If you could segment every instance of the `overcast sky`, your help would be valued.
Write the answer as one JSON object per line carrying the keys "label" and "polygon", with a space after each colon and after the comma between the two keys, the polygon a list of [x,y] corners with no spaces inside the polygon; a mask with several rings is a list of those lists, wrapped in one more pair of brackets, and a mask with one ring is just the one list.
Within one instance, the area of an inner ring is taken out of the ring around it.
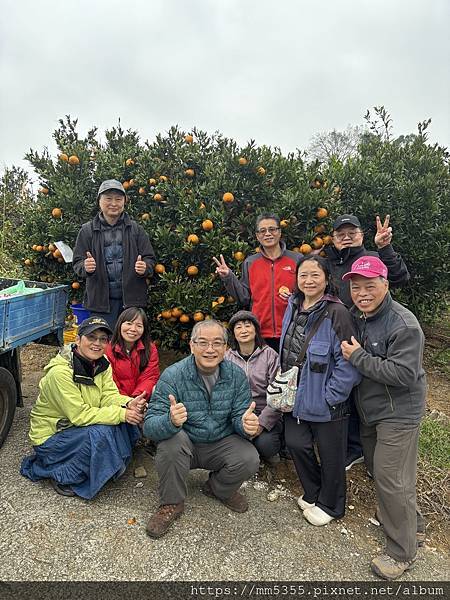
{"label": "overcast sky", "polygon": [[22,159],[28,149],[55,151],[51,134],[66,113],[78,118],[82,134],[95,124],[102,131],[116,125],[120,117],[123,127],[137,129],[143,138],[150,140],[176,123],[187,130],[195,126],[211,133],[217,130],[243,144],[250,139],[288,151],[306,147],[314,133],[363,124],[365,109],[383,104],[393,116],[395,136],[416,131],[417,122],[432,117],[431,140],[450,146],[450,120],[449,46],[450,0],[70,0],[0,0],[0,169],[13,164],[26,166]]}

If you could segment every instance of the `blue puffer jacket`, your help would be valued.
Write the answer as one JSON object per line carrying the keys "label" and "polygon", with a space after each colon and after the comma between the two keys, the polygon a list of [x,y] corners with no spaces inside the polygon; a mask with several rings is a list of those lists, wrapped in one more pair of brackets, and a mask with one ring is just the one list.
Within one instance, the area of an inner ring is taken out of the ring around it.
{"label": "blue puffer jacket", "polygon": [[[347,361],[343,357],[340,346],[343,339],[348,340],[355,334],[355,329],[349,310],[336,298],[327,295],[324,300],[308,313],[308,318],[305,328],[305,337],[325,309],[328,313],[322,322],[309,344],[301,373],[292,416],[302,420],[314,422],[327,422],[343,416],[349,413],[349,396],[353,387],[361,381],[361,374]],[[286,340],[286,332],[293,316],[298,312],[299,296],[291,295],[284,317],[280,346],[281,350]]]}
{"label": "blue puffer jacket", "polygon": [[[157,442],[172,437],[183,428],[193,443],[205,443],[217,441],[231,434],[238,434],[248,439],[242,427],[242,415],[252,402],[252,395],[246,375],[241,368],[227,360],[222,361],[219,366],[219,377],[212,391],[210,398],[202,379],[197,370],[194,355],[190,356],[168,367],[161,376],[153,391],[144,422],[144,435]],[[183,403],[187,411],[187,421],[180,427],[176,427],[170,420],[170,409],[169,394],[173,394],[177,401]]]}

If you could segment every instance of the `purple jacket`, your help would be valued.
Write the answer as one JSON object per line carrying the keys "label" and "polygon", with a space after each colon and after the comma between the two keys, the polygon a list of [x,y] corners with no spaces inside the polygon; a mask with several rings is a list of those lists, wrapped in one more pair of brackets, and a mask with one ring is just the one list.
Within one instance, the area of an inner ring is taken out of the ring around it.
{"label": "purple jacket", "polygon": [[278,362],[278,354],[270,347],[266,345],[261,348],[257,348],[246,362],[236,350],[228,349],[225,355],[225,359],[231,361],[243,369],[249,381],[252,394],[252,400],[256,402],[255,414],[258,415],[261,426],[270,431],[279,420],[282,414],[266,405],[266,391],[269,384],[274,378],[277,370]]}

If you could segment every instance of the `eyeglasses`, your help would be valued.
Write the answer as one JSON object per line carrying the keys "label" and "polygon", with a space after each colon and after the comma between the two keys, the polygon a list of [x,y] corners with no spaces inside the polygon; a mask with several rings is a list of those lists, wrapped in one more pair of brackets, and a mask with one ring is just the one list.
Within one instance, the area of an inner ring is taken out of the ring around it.
{"label": "eyeglasses", "polygon": [[269,227],[267,228],[261,228],[256,231],[257,234],[264,234],[268,233],[273,234],[280,230],[280,227]]}
{"label": "eyeglasses", "polygon": [[214,350],[221,350],[225,344],[225,342],[223,341],[215,341],[211,342],[204,340],[192,340],[200,349],[204,350],[208,349],[209,345]]}
{"label": "eyeglasses", "polygon": [[89,334],[86,336],[89,341],[89,342],[94,343],[98,342],[102,345],[106,345],[108,343],[109,339],[107,336],[101,336],[99,337],[92,334]]}
{"label": "eyeglasses", "polygon": [[363,232],[359,231],[347,232],[339,233],[335,233],[334,232],[333,237],[339,241],[343,240],[347,237],[353,240],[354,239]]}

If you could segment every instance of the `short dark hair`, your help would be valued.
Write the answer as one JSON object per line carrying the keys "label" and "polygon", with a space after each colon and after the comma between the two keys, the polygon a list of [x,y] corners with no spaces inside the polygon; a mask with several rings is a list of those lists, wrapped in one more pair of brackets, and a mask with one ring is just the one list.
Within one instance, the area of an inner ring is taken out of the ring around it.
{"label": "short dark hair", "polygon": [[149,362],[151,349],[152,341],[148,319],[144,310],[138,307],[129,307],[120,314],[116,323],[111,341],[111,346],[113,354],[117,354],[114,349],[117,344],[125,355],[126,352],[126,346],[121,334],[121,327],[124,322],[133,321],[140,316],[143,322],[144,330],[140,339],[144,346],[144,350],[141,355],[139,370],[141,372],[146,368]]}
{"label": "short dark hair", "polygon": [[325,258],[318,255],[307,255],[302,257],[297,265],[296,270],[296,281],[293,293],[300,297],[302,299],[304,298],[304,294],[299,290],[298,285],[298,273],[301,265],[308,261],[312,261],[316,262],[324,273],[327,281],[327,284],[325,290],[325,294],[329,294],[337,297],[337,289],[332,276],[329,260]]}
{"label": "short dark hair", "polygon": [[259,227],[260,222],[263,220],[272,220],[276,221],[278,227],[280,227],[280,220],[279,215],[266,213],[267,214],[262,214],[257,217],[255,226],[257,231]]}
{"label": "short dark hair", "polygon": [[251,321],[255,328],[255,347],[261,348],[265,346],[266,342],[262,336],[259,322],[244,318],[236,321],[230,329],[229,342],[229,346],[234,350],[239,350],[239,344],[235,337],[234,332],[235,327],[239,322],[244,321]]}

